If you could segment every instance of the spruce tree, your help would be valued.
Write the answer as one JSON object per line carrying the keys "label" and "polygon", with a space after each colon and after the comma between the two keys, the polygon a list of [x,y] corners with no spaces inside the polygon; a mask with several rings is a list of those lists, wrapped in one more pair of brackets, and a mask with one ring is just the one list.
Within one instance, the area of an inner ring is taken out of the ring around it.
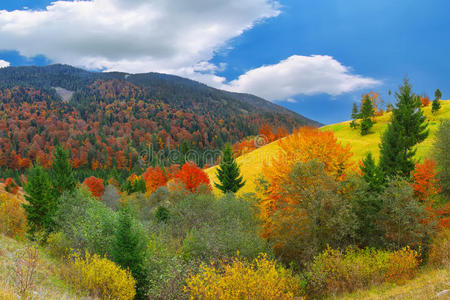
{"label": "spruce tree", "polygon": [[360,169],[362,173],[362,178],[368,183],[370,191],[378,192],[382,191],[385,180],[383,173],[379,167],[376,164],[371,152],[369,152],[363,160]]}
{"label": "spruce tree", "polygon": [[435,114],[438,112],[441,107],[440,100],[442,96],[442,94],[438,88],[435,92],[435,98],[432,103],[432,113]]}
{"label": "spruce tree", "polygon": [[359,117],[360,116],[357,103],[355,102],[354,102],[352,107],[352,111],[351,116],[352,120],[350,124],[351,129],[352,128],[355,128],[359,125],[356,122],[356,121]]}
{"label": "spruce tree", "polygon": [[361,111],[360,115],[362,119],[360,126],[361,126],[361,135],[366,135],[368,134],[370,129],[373,125],[374,124],[373,120],[374,114],[374,110],[370,97],[366,95],[363,100],[362,106],[361,107]]}
{"label": "spruce tree", "polygon": [[240,170],[235,160],[233,152],[230,144],[226,144],[223,150],[222,156],[222,160],[217,171],[217,177],[220,183],[214,183],[215,186],[224,193],[236,193],[240,188],[244,186],[245,182],[240,174]]}
{"label": "spruce tree", "polygon": [[52,165],[52,176],[51,180],[52,188],[55,198],[59,198],[64,191],[73,192],[76,186],[76,181],[74,176],[73,169],[70,163],[69,157],[69,153],[66,149],[65,151],[61,146],[57,146],[54,151],[53,154],[54,157]]}
{"label": "spruce tree", "polygon": [[383,135],[380,147],[380,166],[383,172],[388,176],[398,175],[408,177],[414,168],[414,156],[416,152],[414,146],[423,141],[428,135],[427,125],[426,120],[421,109],[421,105],[420,98],[413,94],[409,82],[405,78],[404,84],[395,95],[397,101],[396,106],[393,111],[391,121]]}
{"label": "spruce tree", "polygon": [[22,205],[23,206],[27,215],[27,219],[30,233],[32,237],[38,232],[43,231],[50,232],[53,227],[53,218],[56,208],[55,199],[51,192],[51,188],[48,174],[46,172],[39,164],[29,168],[28,181],[24,188],[26,193],[25,198],[28,203]]}
{"label": "spruce tree", "polygon": [[112,247],[112,256],[114,261],[122,267],[131,271],[133,277],[136,281],[136,299],[146,299],[146,295],[149,287],[149,283],[147,273],[145,268],[146,248],[146,238],[141,228],[136,225],[129,209],[125,207],[120,210],[119,217],[119,223],[114,236],[114,241]]}

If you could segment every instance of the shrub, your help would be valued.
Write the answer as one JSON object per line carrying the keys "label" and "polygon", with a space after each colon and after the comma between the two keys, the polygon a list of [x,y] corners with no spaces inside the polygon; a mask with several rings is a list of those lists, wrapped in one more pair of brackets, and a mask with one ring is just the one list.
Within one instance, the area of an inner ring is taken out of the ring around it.
{"label": "shrub", "polygon": [[438,266],[446,266],[450,265],[450,228],[447,227],[442,229],[432,241],[429,254],[429,263]]}
{"label": "shrub", "polygon": [[376,222],[379,230],[382,233],[385,245],[393,249],[399,249],[406,246],[418,247],[424,243],[433,229],[433,222],[423,222],[430,219],[430,214],[426,208],[425,204],[421,203],[415,198],[413,189],[409,182],[399,177],[390,180],[380,197],[381,208],[378,214]]}
{"label": "shrub", "polygon": [[83,181],[83,185],[84,185],[91,191],[92,195],[98,199],[100,199],[105,189],[103,182],[103,179],[97,178],[93,176],[87,178]]}
{"label": "shrub", "polygon": [[167,222],[167,226],[171,234],[176,238],[183,240],[183,254],[186,259],[217,259],[233,257],[238,250],[244,257],[255,258],[259,252],[263,252],[267,250],[267,244],[258,234],[260,227],[255,211],[250,200],[237,198],[233,195],[228,195],[216,200],[214,196],[206,194],[192,194],[177,201],[171,209],[171,215]]}
{"label": "shrub", "polygon": [[0,193],[0,232],[10,237],[23,237],[26,231],[26,227],[27,221],[22,203],[17,196]]}
{"label": "shrub", "polygon": [[84,258],[77,253],[73,254],[70,261],[70,269],[66,279],[74,285],[75,289],[80,290],[87,290],[92,296],[101,298],[102,299],[133,299],[136,293],[134,287],[136,283],[131,274],[130,271],[122,269],[113,262],[96,254],[91,255],[87,251]]}
{"label": "shrub", "polygon": [[103,255],[110,253],[110,248],[112,244],[114,232],[117,225],[117,213],[107,207],[101,202],[95,199],[86,188],[81,187],[72,194],[68,193],[64,193],[60,199],[60,203],[56,212],[55,220],[58,230],[62,231],[69,242],[72,249],[87,249],[92,253],[96,253]]}
{"label": "shrub", "polygon": [[18,251],[15,255],[15,263],[13,269],[13,274],[14,284],[18,294],[19,294],[21,299],[26,299],[29,297],[32,290],[36,284],[36,276],[40,261],[37,248],[28,246],[24,249]]}
{"label": "shrub", "polygon": [[302,294],[301,281],[298,277],[294,276],[291,271],[280,266],[276,265],[275,261],[268,259],[265,254],[262,254],[250,263],[243,259],[236,258],[229,264],[222,263],[218,266],[212,265],[207,266],[203,265],[199,273],[191,276],[187,278],[185,290],[189,293],[192,299],[292,299]]}
{"label": "shrub", "polygon": [[307,273],[308,281],[308,293],[313,296],[318,297],[329,295],[335,295],[347,291],[351,291],[387,281],[392,282],[398,282],[413,277],[417,270],[419,262],[417,252],[408,248],[392,252],[370,248],[360,249],[353,247],[349,247],[344,250],[338,250],[329,248],[316,257],[310,266]]}
{"label": "shrub", "polygon": [[12,178],[7,178],[5,181],[5,189],[8,193],[17,194],[19,189],[19,187],[16,183]]}
{"label": "shrub", "polygon": [[66,237],[64,233],[59,231],[60,232],[54,232],[50,233],[47,239],[47,247],[48,251],[53,257],[63,258],[70,254],[70,243]]}
{"label": "shrub", "polygon": [[442,188],[442,192],[448,197],[450,197],[450,151],[447,149],[450,149],[450,120],[445,120],[440,124],[435,136],[434,143],[432,153],[433,157],[437,163],[438,178],[439,178]]}
{"label": "shrub", "polygon": [[105,205],[114,210],[118,210],[120,206],[120,202],[121,198],[116,186],[112,185],[107,185],[104,192],[102,196],[102,202],[106,204]]}

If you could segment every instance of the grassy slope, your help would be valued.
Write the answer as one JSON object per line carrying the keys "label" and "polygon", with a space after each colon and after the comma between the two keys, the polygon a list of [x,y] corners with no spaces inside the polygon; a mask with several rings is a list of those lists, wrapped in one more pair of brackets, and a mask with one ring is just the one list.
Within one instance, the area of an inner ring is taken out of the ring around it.
{"label": "grassy slope", "polygon": [[[358,130],[351,129],[348,121],[322,127],[321,130],[328,130],[333,131],[340,142],[351,145],[354,154],[353,158],[357,161],[361,160],[369,150],[378,158],[379,152],[378,145],[380,141],[380,135],[384,132],[391,117],[391,112],[376,118],[376,123],[372,129],[372,133],[366,136],[361,136]],[[277,153],[280,149],[277,142],[273,142],[238,158],[237,161],[241,168],[242,173],[247,182],[245,186],[239,191],[239,194],[254,192],[256,188],[255,180],[261,175],[262,166],[264,161],[270,161],[270,158]],[[440,111],[436,117],[431,114],[431,105],[423,110],[429,122],[430,136],[422,143],[418,145],[417,158],[426,157],[432,146],[434,135],[441,119],[450,119],[450,100],[441,101],[442,106]],[[215,175],[216,167],[213,167],[206,170],[212,182],[217,180]],[[215,193],[219,193],[216,189]]]}
{"label": "grassy slope", "polygon": [[[450,299],[450,292],[445,293],[444,290],[450,290],[450,268],[437,269],[425,268],[413,279],[401,285],[398,285],[390,283],[383,284],[379,286],[375,286],[367,290],[359,290],[353,293],[344,295],[336,298],[334,297],[329,299],[343,299],[347,300],[354,299],[369,299],[373,300],[380,299],[418,299]],[[437,297],[440,292],[441,296]]]}
{"label": "grassy slope", "polygon": [[[76,296],[61,278],[59,271],[61,263],[50,257],[43,248],[38,246],[39,261],[36,278],[36,284],[33,290],[32,299],[74,299]],[[19,299],[14,288],[14,269],[16,257],[16,252],[25,250],[27,247],[35,245],[25,239],[21,240],[15,240],[0,233],[0,300]],[[4,189],[4,184],[0,183],[0,193],[7,193]],[[17,195],[23,201],[24,201],[22,188]]]}

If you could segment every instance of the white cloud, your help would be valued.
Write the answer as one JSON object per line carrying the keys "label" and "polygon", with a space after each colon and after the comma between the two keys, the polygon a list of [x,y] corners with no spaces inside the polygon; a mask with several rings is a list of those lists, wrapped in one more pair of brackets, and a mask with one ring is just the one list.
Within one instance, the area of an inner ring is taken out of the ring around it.
{"label": "white cloud", "polygon": [[56,1],[43,10],[30,10],[0,11],[0,49],[9,50],[17,50],[24,56],[31,57],[41,54],[53,61],[94,69],[115,70],[130,72],[147,72],[151,71],[181,74],[190,68],[197,73],[214,72],[214,70],[200,70],[203,64],[211,59],[216,51],[231,39],[238,36],[264,19],[274,17],[280,13],[278,1],[272,0],[96,0],[91,1]]}
{"label": "white cloud", "polygon": [[[253,27],[256,23],[280,15],[280,6],[277,0],[94,0],[90,1],[55,1],[43,10],[30,10],[0,11],[0,50],[16,50],[26,57],[42,55],[57,63],[64,63],[91,69],[137,73],[152,71],[178,75],[196,80],[212,86],[233,91],[251,93],[273,101],[278,100],[292,101],[294,96],[302,94],[307,95],[322,93],[335,95],[380,84],[377,80],[354,74],[345,66],[330,56],[304,56],[294,55],[274,65],[263,66],[249,71],[230,83],[216,73],[226,69],[226,64],[215,65],[209,62],[216,52],[228,48],[227,42]],[[8,62],[0,61],[0,66],[8,66]]]}
{"label": "white cloud", "polygon": [[0,59],[0,68],[3,68],[11,66],[9,65],[11,64],[7,61],[3,60]]}
{"label": "white cloud", "polygon": [[297,95],[311,95],[323,93],[331,95],[337,95],[359,89],[372,87],[382,83],[378,80],[351,73],[349,68],[343,65],[332,57],[323,55],[302,56],[298,55],[294,55],[276,64],[264,66],[249,71],[222,87],[231,91],[251,93],[271,101],[280,100],[288,100]]}

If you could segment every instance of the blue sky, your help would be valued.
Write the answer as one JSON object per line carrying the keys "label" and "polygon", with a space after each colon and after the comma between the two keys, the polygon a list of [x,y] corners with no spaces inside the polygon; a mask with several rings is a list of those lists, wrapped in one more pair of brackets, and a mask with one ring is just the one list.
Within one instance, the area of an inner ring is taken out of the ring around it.
{"label": "blue sky", "polygon": [[0,39],[0,59],[12,65],[66,63],[94,70],[117,70],[131,72],[144,72],[155,71],[175,74],[191,78],[219,88],[256,94],[323,123],[332,123],[348,119],[352,102],[358,101],[363,92],[378,91],[386,102],[394,100],[386,94],[388,90],[395,91],[406,75],[411,80],[415,92],[432,96],[436,87],[442,91],[445,99],[450,86],[449,78],[450,28],[446,19],[450,9],[450,2],[445,0],[384,0],[372,1],[350,0],[318,0],[314,1],[286,0],[275,1],[265,0],[193,0],[187,5],[174,0],[99,0],[74,3],[63,1],[53,4],[49,1],[37,0],[3,0],[0,7]]}

